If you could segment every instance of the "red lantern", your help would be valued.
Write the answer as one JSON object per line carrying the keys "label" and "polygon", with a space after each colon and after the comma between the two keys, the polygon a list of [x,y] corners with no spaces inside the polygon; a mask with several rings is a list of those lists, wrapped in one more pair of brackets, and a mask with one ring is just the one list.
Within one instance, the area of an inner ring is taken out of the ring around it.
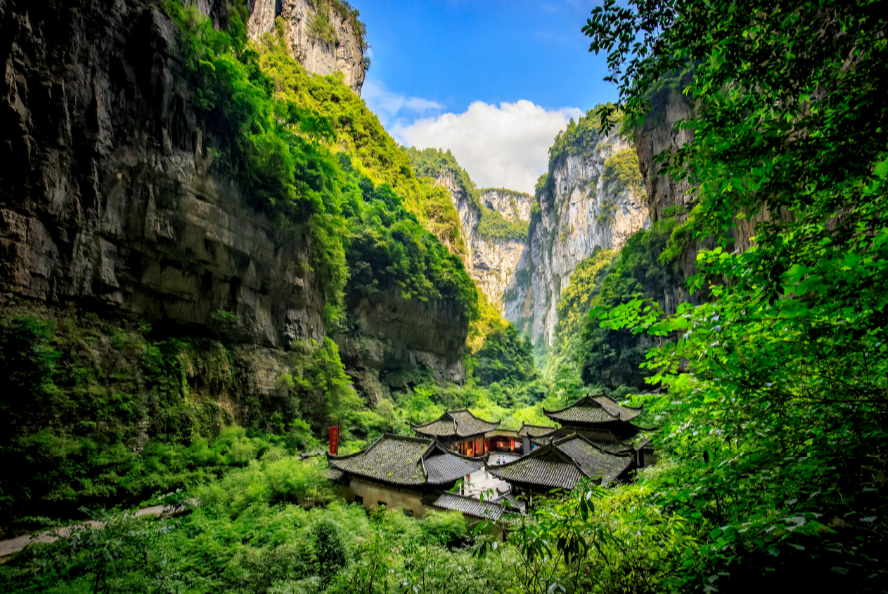
{"label": "red lantern", "polygon": [[331,455],[337,455],[338,451],[338,444],[340,427],[336,426],[331,426],[329,429],[329,450]]}

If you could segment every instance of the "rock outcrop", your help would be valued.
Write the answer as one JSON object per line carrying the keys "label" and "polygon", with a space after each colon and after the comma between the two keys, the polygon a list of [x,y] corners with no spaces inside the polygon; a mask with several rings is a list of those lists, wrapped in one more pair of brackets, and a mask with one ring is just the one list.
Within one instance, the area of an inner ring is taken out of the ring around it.
{"label": "rock outcrop", "polygon": [[280,348],[298,339],[321,337],[323,333],[321,290],[306,263],[312,249],[298,231],[291,241],[283,241],[266,218],[251,210],[230,177],[211,171],[212,127],[198,117],[176,48],[177,30],[167,17],[145,3],[132,2],[119,10],[99,11],[86,0],[75,5],[56,3],[38,9],[15,2],[8,4],[3,33],[5,78],[0,89],[0,125],[2,129],[0,197],[0,291],[51,303],[76,302],[128,317],[207,328],[215,325],[214,315],[221,311],[238,317],[232,338]]}
{"label": "rock outcrop", "polygon": [[360,96],[367,66],[364,59],[363,33],[358,30],[361,26],[354,15],[338,8],[336,4],[323,0],[253,0],[251,8],[251,14],[248,24],[248,34],[253,40],[273,31],[276,17],[283,17],[287,24],[287,38],[291,54],[311,73],[327,75],[339,72],[343,74],[345,84]]}
{"label": "rock outcrop", "polygon": [[593,148],[569,150],[550,164],[547,182],[538,192],[536,205],[540,208],[532,216],[528,240],[506,292],[504,307],[504,317],[530,336],[534,342],[552,343],[557,317],[557,302],[578,264],[592,253],[596,245],[606,249],[618,249],[637,230],[650,224],[648,212],[641,189],[608,177],[606,170],[611,158],[626,155],[632,148],[629,142],[614,134],[596,137],[594,142],[586,143]]}
{"label": "rock outcrop", "polygon": [[472,199],[471,193],[473,189],[462,187],[451,170],[443,170],[435,182],[446,189],[459,214],[461,232],[466,245],[464,264],[467,272],[494,305],[502,310],[504,293],[513,275],[524,248],[524,241],[519,239],[486,237],[481,233],[480,226],[483,207],[499,212],[508,222],[528,221],[532,199],[530,195],[510,190],[496,189],[480,191],[480,204]]}
{"label": "rock outcrop", "polygon": [[[53,0],[37,4],[24,0],[0,1],[0,62],[5,70],[0,89],[0,222],[0,304],[26,299],[52,307],[96,312],[105,317],[145,321],[160,335],[214,336],[249,349],[286,350],[297,340],[322,339],[325,334],[323,288],[309,266],[313,249],[306,232],[277,229],[252,203],[224,165],[211,166],[213,152],[231,142],[194,108],[195,91],[186,78],[175,25],[148,0],[117,3],[112,11],[96,0]],[[381,351],[380,374],[412,364],[457,380],[464,374],[459,362],[469,325],[443,302],[421,302],[392,297],[356,308],[354,340],[376,340]],[[206,2],[199,8],[217,19],[215,2]],[[278,360],[273,353],[259,359]]]}
{"label": "rock outcrop", "polygon": [[500,213],[507,220],[512,222],[523,221],[529,221],[533,200],[533,196],[525,193],[506,189],[496,188],[480,190],[480,197],[481,201],[484,206]]}

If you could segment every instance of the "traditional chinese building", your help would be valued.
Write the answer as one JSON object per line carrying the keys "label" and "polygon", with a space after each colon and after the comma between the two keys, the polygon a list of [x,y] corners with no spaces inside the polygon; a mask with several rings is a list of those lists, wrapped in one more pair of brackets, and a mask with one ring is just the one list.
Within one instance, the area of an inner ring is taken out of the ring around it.
{"label": "traditional chinese building", "polygon": [[351,455],[341,456],[328,455],[331,478],[346,486],[343,495],[347,501],[363,504],[367,509],[377,506],[403,507],[409,515],[422,516],[426,509],[423,498],[452,488],[458,480],[483,467],[483,459],[463,456],[450,450],[435,439],[431,439],[385,434],[366,449]]}
{"label": "traditional chinese building", "polygon": [[444,444],[465,456],[482,456],[488,452],[485,434],[494,430],[499,426],[499,422],[491,422],[480,419],[466,409],[461,409],[446,412],[434,421],[412,427],[418,437],[436,438]]}
{"label": "traditional chinese building", "polygon": [[585,396],[567,407],[554,411],[544,410],[546,416],[560,424],[561,428],[556,431],[555,436],[562,437],[571,434],[582,435],[602,448],[612,453],[629,453],[633,454],[639,467],[650,465],[655,462],[655,457],[646,435],[650,430],[636,426],[631,421],[642,414],[642,408],[622,405],[601,394]]}
{"label": "traditional chinese building", "polygon": [[625,480],[630,472],[635,466],[635,457],[629,453],[610,453],[582,435],[573,434],[553,441],[512,462],[501,465],[488,466],[488,473],[510,484],[513,494],[518,495],[545,494],[553,490],[572,490],[582,479],[588,479],[599,484],[607,485],[619,480]]}

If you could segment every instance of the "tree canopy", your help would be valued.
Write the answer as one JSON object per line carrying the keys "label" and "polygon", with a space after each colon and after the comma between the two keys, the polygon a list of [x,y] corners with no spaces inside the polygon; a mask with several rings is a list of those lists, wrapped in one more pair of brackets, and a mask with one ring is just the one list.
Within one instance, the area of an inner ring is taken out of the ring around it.
{"label": "tree canopy", "polygon": [[[641,123],[647,115],[647,91],[660,79],[693,69],[682,90],[695,107],[693,118],[678,125],[693,130],[693,140],[660,156],[666,174],[690,181],[690,217],[673,234],[672,254],[688,248],[683,238],[710,239],[717,247],[697,254],[700,271],[688,285],[710,297],[700,305],[685,304],[668,317],[656,302],[640,297],[611,309],[593,311],[603,326],[673,338],[647,355],[651,382],[669,393],[650,402],[667,420],[660,443],[680,463],[662,477],[660,496],[677,511],[712,529],[704,551],[709,567],[733,570],[745,565],[775,569],[820,587],[839,580],[845,588],[866,591],[885,588],[876,553],[886,542],[886,418],[888,399],[888,348],[885,334],[888,299],[888,220],[885,177],[888,173],[886,31],[883,2],[749,2],[681,0],[606,2],[595,8],[583,31],[591,38],[591,51],[605,51],[629,126]],[[605,125],[614,125],[613,108],[606,106],[599,112]],[[765,578],[748,578],[745,586],[765,585]],[[749,249],[735,249],[744,238],[751,240]]]}

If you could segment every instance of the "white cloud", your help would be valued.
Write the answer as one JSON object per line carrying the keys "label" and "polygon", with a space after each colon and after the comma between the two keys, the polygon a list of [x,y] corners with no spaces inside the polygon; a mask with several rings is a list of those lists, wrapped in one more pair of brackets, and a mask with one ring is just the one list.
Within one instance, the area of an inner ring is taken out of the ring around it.
{"label": "white cloud", "polygon": [[547,110],[527,100],[520,100],[514,103],[502,103],[498,106],[477,102],[472,103],[464,114],[448,113],[419,120],[409,125],[397,124],[390,131],[404,145],[425,148],[449,149],[480,187],[506,187],[532,193],[537,178],[547,169],[548,151],[557,133],[565,128],[570,118],[579,118],[582,114],[581,110],[574,108]]}
{"label": "white cloud", "polygon": [[372,79],[367,79],[363,85],[361,95],[369,109],[375,113],[386,128],[404,123],[405,119],[412,121],[419,117],[426,116],[443,108],[444,106],[434,101],[417,97],[408,97],[404,94],[390,91],[379,81]]}

